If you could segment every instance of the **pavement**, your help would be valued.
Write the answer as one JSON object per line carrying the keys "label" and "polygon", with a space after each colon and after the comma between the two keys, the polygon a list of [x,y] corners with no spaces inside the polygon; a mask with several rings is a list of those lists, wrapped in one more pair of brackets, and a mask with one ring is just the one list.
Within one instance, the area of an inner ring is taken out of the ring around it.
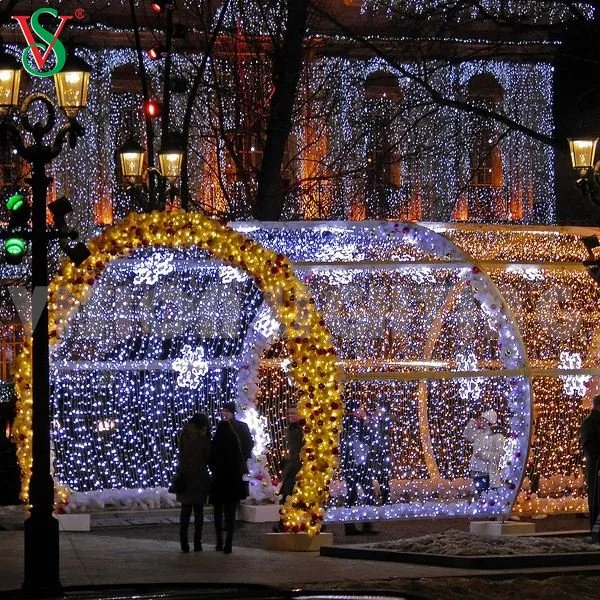
{"label": "pavement", "polygon": [[[264,535],[273,524],[245,523],[235,532],[233,554],[227,555],[215,551],[211,512],[207,510],[202,552],[181,554],[178,541],[178,510],[160,510],[143,513],[110,512],[92,513],[92,529],[88,532],[60,532],[60,576],[63,586],[71,586],[132,583],[195,582],[255,583],[286,587],[334,585],[354,581],[368,586],[369,582],[428,578],[483,577],[506,578],[524,576],[545,578],[555,574],[557,569],[548,568],[496,570],[492,571],[321,557],[315,552],[294,553],[264,550]],[[22,510],[0,511],[0,591],[19,590],[23,577],[23,551]],[[451,528],[468,530],[468,520],[408,521],[378,524],[379,536],[344,537],[341,524],[331,524],[328,528],[334,535],[334,543],[357,543],[431,533]],[[571,516],[544,520],[538,529],[547,531],[584,530],[588,522]],[[562,574],[600,574],[599,567],[562,567]]]}

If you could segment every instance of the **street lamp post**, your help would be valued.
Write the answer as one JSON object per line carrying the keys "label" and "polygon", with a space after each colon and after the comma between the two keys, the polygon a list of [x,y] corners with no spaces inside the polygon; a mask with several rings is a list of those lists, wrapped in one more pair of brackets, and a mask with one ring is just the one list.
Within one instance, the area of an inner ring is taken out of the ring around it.
{"label": "street lamp post", "polygon": [[[35,299],[44,303],[41,311],[32,310],[32,314],[41,313],[36,323],[32,325],[32,350],[31,354],[32,376],[32,472],[29,490],[30,516],[25,522],[24,546],[25,550],[24,592],[36,596],[52,595],[62,590],[59,575],[59,534],[58,521],[53,517],[54,499],[54,486],[51,474],[50,451],[50,405],[48,311],[48,243],[49,233],[46,228],[46,198],[51,179],[45,169],[61,152],[66,140],[73,148],[84,130],[75,119],[76,112],[86,104],[89,67],[79,59],[68,61],[60,74],[54,76],[60,107],[66,111],[69,120],[59,131],[51,143],[46,143],[45,138],[54,128],[56,117],[55,105],[46,95],[38,93],[29,95],[23,102],[19,110],[22,129],[33,136],[33,143],[27,144],[17,127],[5,119],[11,109],[17,109],[19,66],[12,68],[5,57],[0,57],[0,121],[0,127],[7,132],[18,155],[31,164],[32,212],[31,249],[33,290],[43,289],[41,297],[36,292]],[[31,122],[28,113],[34,103],[40,103],[46,107],[45,120]],[[3,93],[3,86],[13,92]]]}
{"label": "street lamp post", "polygon": [[[162,193],[168,181],[170,185],[169,195],[174,196],[177,191],[173,183],[180,175],[183,156],[180,134],[171,134],[161,145],[158,155],[159,170],[155,167],[144,168],[145,162],[145,152],[142,146],[131,136],[117,151],[123,182],[130,191],[146,187],[150,198],[149,206],[153,208],[156,204],[155,195]],[[159,178],[158,191],[152,180],[155,175]],[[144,177],[148,177],[148,186],[144,185]]]}
{"label": "street lamp post", "polygon": [[576,182],[581,193],[587,201],[591,201],[595,206],[600,206],[600,161],[595,164],[595,154],[599,138],[595,137],[581,137],[577,138],[568,138],[572,166],[578,173],[579,177]]}

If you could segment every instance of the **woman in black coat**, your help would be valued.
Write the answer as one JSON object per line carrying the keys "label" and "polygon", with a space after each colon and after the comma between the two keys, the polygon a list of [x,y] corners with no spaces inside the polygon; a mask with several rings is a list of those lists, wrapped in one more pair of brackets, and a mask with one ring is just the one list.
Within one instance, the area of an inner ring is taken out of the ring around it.
{"label": "woman in black coat", "polygon": [[179,464],[178,471],[183,474],[185,481],[185,491],[177,493],[177,500],[181,503],[180,524],[180,544],[183,552],[189,552],[188,530],[191,514],[193,509],[195,522],[194,529],[194,551],[202,551],[201,543],[203,522],[203,507],[206,501],[210,484],[210,476],[208,470],[208,463],[210,455],[210,444],[209,421],[205,414],[197,413],[184,425],[179,441]]}
{"label": "woman in black coat", "polygon": [[[240,500],[246,497],[246,488],[243,478],[245,471],[245,466],[241,451],[239,440],[230,422],[222,421],[217,426],[215,434],[211,444],[210,463],[212,478],[210,500],[214,507],[214,519],[216,535],[216,550],[231,553],[236,510]],[[223,514],[225,518],[226,539],[223,546]]]}

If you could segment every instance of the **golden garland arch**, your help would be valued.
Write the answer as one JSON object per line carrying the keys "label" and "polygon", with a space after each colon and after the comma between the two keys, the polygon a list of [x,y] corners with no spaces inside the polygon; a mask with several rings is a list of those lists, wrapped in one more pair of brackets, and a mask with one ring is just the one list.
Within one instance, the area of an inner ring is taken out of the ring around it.
{"label": "golden garland arch", "polygon": [[[178,210],[173,212],[133,213],[89,242],[90,256],[80,267],[66,261],[51,283],[49,293],[49,341],[51,346],[58,344],[70,318],[87,299],[94,283],[111,261],[144,246],[183,248],[195,246],[210,253],[214,257],[242,269],[254,278],[278,320],[285,327],[285,341],[291,360],[291,374],[298,393],[298,412],[303,424],[304,438],[301,467],[294,491],[279,512],[288,531],[316,534],[320,530],[330,482],[338,462],[340,433],[343,411],[339,370],[336,364],[337,358],[330,337],[307,289],[295,276],[287,259],[221,223],[202,214]],[[32,445],[31,337],[27,338],[23,351],[17,360],[16,386],[17,396],[17,414],[14,425],[18,459],[21,472],[21,498],[26,501],[31,474]]]}

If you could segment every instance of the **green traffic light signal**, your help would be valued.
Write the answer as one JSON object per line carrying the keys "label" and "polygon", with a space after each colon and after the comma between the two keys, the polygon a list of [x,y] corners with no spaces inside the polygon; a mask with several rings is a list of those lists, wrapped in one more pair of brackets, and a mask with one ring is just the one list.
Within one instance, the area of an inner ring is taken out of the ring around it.
{"label": "green traffic light signal", "polygon": [[27,242],[23,238],[17,237],[6,238],[4,245],[4,249],[6,253],[6,259],[9,264],[19,264],[27,251]]}
{"label": "green traffic light signal", "polygon": [[19,211],[23,207],[25,203],[25,199],[22,194],[17,192],[9,197],[6,202],[6,207],[9,211],[14,212]]}
{"label": "green traffic light signal", "polygon": [[9,219],[9,228],[18,228],[26,225],[30,216],[31,210],[24,194],[20,192],[16,192],[7,199],[5,204],[10,216]]}

